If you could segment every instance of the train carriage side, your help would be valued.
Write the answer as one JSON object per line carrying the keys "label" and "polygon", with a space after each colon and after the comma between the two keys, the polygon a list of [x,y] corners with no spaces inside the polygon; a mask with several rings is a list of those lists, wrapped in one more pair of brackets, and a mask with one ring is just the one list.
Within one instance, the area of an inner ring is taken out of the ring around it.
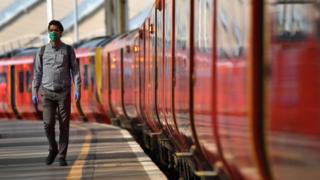
{"label": "train carriage side", "polygon": [[38,96],[39,98],[39,102],[36,106],[32,102],[32,87],[34,59],[36,54],[39,50],[39,48],[28,48],[24,49],[17,49],[11,58],[13,62],[11,65],[11,70],[14,76],[10,76],[15,83],[11,90],[12,96],[16,100],[13,104],[13,108],[18,118],[22,118],[27,120],[36,119],[42,119],[42,96],[41,98],[42,92],[41,88],[39,88]]}
{"label": "train carriage side", "polygon": [[101,54],[96,54],[96,48],[102,44],[109,40],[109,37],[98,37],[90,40],[84,41],[77,45],[76,53],[77,61],[79,61],[80,67],[80,72],[82,81],[81,90],[81,105],[75,101],[73,101],[72,106],[78,109],[78,113],[75,114],[75,118],[79,119],[99,122],[106,123],[110,123],[103,106],[100,101],[98,91],[97,79],[102,77],[100,73],[100,77],[96,74],[97,64],[98,59]]}
{"label": "train carriage side", "polygon": [[261,42],[259,41],[261,36],[258,32],[259,27],[258,15],[261,2],[252,0],[240,1],[217,1],[217,5],[215,33],[216,41],[214,45],[216,49],[215,62],[215,83],[214,87],[215,95],[215,110],[214,110],[216,133],[221,156],[225,166],[229,169],[231,176],[235,179],[262,179],[267,177],[267,165],[265,164],[264,145],[261,140],[264,138],[264,133],[260,128],[262,124],[262,120],[259,116],[260,109],[262,101],[259,97],[260,86],[259,81],[259,69],[258,65],[262,58],[258,56],[259,49]]}
{"label": "train carriage side", "polygon": [[12,64],[12,63],[11,59],[7,58],[3,58],[0,62],[0,79],[1,77],[0,83],[1,93],[0,91],[1,97],[0,102],[1,106],[0,113],[1,118],[3,118],[12,119],[16,117],[15,111],[13,110],[12,105],[12,101],[14,101],[14,96],[13,96],[11,91],[12,87],[11,68],[10,64]]}
{"label": "train carriage side", "polygon": [[288,179],[292,180],[305,179],[320,179],[320,173],[319,168],[320,156],[319,152],[320,148],[320,77],[320,25],[320,5],[319,1],[277,1],[265,0],[265,27],[264,36],[266,40],[264,45],[265,55],[265,98],[265,123],[267,150],[269,163],[271,167],[271,173],[274,179]]}
{"label": "train carriage side", "polygon": [[179,152],[188,150],[184,147],[179,134],[174,114],[174,73],[174,29],[175,23],[173,20],[174,14],[174,1],[170,0],[165,0],[167,1],[163,1],[163,27],[164,37],[163,45],[164,51],[163,58],[163,93],[161,93],[163,101],[163,107],[159,111],[162,109],[164,116],[164,120],[159,120],[167,123],[163,128],[163,129],[167,131],[167,135],[168,135],[172,142],[174,147],[174,151]]}
{"label": "train carriage side", "polygon": [[192,53],[191,48],[192,38],[191,31],[193,27],[191,26],[192,12],[192,0],[183,0],[181,1],[174,1],[174,13],[173,15],[174,19],[173,23],[175,24],[174,29],[173,35],[174,51],[174,68],[173,72],[174,80],[173,86],[174,96],[173,102],[174,108],[174,115],[177,126],[177,130],[183,151],[191,151],[191,146],[195,145],[195,141],[193,129],[192,112],[193,102],[191,84],[191,70],[193,69],[192,65],[191,54]]}
{"label": "train carriage side", "polygon": [[215,112],[216,105],[215,86],[216,79],[215,72],[215,68],[216,58],[214,58],[216,52],[215,45],[216,36],[215,35],[216,9],[216,3],[209,0],[201,0],[199,1],[194,1],[194,5],[192,6],[194,13],[193,21],[194,27],[193,34],[194,38],[192,47],[193,53],[193,64],[191,68],[193,67],[192,74],[192,80],[193,106],[192,110],[195,132],[195,137],[200,146],[199,148],[206,159],[213,169],[218,170],[219,174],[223,176],[230,176],[228,169],[225,164],[221,155],[221,151],[217,134],[217,128],[215,120],[216,119]]}
{"label": "train carriage side", "polygon": [[107,73],[108,77],[107,88],[108,90],[107,95],[110,99],[107,99],[108,103],[108,111],[107,109],[108,114],[112,121],[117,120],[111,123],[122,123],[122,120],[126,120],[126,118],[123,105],[123,94],[122,73],[123,49],[122,51],[123,42],[120,42],[122,38],[128,34],[125,33],[118,36],[105,46],[104,47],[103,51],[104,61],[108,61],[106,62],[108,72]]}
{"label": "train carriage side", "polygon": [[139,82],[137,81],[136,81],[138,76],[137,72],[138,66],[136,66],[135,61],[136,52],[135,49],[135,43],[134,43],[136,39],[139,35],[139,31],[137,30],[133,30],[124,38],[125,44],[123,44],[122,51],[122,74],[123,98],[122,102],[125,116],[128,124],[128,128],[132,128],[133,123],[139,123],[138,116],[138,107],[135,102],[138,98],[138,97],[137,91],[135,83]]}
{"label": "train carriage side", "polygon": [[115,114],[114,110],[113,110],[111,105],[113,100],[111,98],[111,87],[110,66],[111,58],[110,53],[106,50],[106,46],[107,46],[113,42],[111,40],[111,42],[103,47],[102,46],[101,59],[101,66],[102,64],[101,71],[102,71],[101,76],[101,81],[102,83],[100,91],[101,91],[101,102],[103,107],[106,112],[107,116],[111,119],[116,117]]}
{"label": "train carriage side", "polygon": [[144,113],[146,116],[149,126],[153,126],[151,128],[153,132],[158,133],[160,132],[161,128],[161,126],[158,117],[156,97],[156,69],[157,67],[155,63],[156,63],[155,34],[155,23],[156,19],[155,14],[156,13],[155,8],[151,8],[153,9],[150,14],[149,18],[147,18],[144,24],[145,29],[144,33],[145,49],[145,57],[144,66],[145,74],[144,78],[145,84],[144,88],[145,94],[145,106]]}
{"label": "train carriage side", "polygon": [[133,81],[134,101],[134,105],[136,110],[137,116],[137,123],[141,123],[142,121],[141,116],[142,118],[141,99],[141,91],[140,87],[141,82],[140,69],[140,58],[141,60],[140,54],[140,50],[141,48],[139,42],[140,36],[140,32],[139,30],[138,36],[134,38],[133,47],[132,46],[134,54],[133,57],[133,69],[132,67],[133,75]]}

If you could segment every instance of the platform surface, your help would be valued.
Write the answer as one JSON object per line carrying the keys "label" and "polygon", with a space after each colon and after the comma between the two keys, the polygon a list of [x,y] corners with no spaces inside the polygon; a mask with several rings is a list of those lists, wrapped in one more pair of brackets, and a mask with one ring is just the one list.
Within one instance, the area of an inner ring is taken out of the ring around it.
{"label": "platform surface", "polygon": [[[166,177],[144,152],[127,131],[114,126],[95,123],[90,123],[72,122],[70,129],[70,140],[67,158],[68,166],[64,167],[59,166],[58,160],[51,165],[45,165],[45,160],[48,153],[48,144],[45,135],[42,121],[0,120],[0,179],[8,180],[9,179],[37,180],[41,179],[84,179],[133,180],[142,180],[153,179],[158,180],[167,179]],[[56,125],[56,140],[58,140],[58,122]]]}

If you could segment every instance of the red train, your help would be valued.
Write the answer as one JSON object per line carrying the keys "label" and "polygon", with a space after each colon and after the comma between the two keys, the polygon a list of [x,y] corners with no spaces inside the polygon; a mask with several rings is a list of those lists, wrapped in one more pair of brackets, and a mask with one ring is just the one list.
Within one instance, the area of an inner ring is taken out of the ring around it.
{"label": "red train", "polygon": [[[113,123],[128,129],[147,150],[167,169],[178,172],[177,176],[168,177],[191,179],[197,178],[212,179],[263,179],[267,180],[320,179],[320,12],[320,4],[318,0],[300,1],[266,0],[230,0],[226,1],[196,0],[157,0],[148,17],[139,29],[112,37],[98,38],[78,44],[76,52],[81,68],[83,97],[80,104],[72,104],[72,116],[73,120],[95,121],[103,123]],[[34,50],[30,50],[29,54],[23,56],[18,53],[10,58],[1,58],[0,63],[0,117],[7,118],[39,119],[41,108],[32,106],[30,88]]]}

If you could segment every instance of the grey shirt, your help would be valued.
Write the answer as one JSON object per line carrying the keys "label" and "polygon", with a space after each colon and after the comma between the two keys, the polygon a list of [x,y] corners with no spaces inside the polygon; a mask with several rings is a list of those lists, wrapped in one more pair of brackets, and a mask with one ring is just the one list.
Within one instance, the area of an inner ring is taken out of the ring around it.
{"label": "grey shirt", "polygon": [[79,62],[76,60],[75,53],[72,47],[71,51],[71,55],[68,56],[67,45],[63,43],[57,47],[53,47],[51,43],[48,43],[45,48],[42,58],[42,64],[40,58],[40,48],[38,51],[35,58],[34,67],[34,76],[32,84],[32,95],[35,96],[37,95],[40,85],[45,88],[49,90],[56,91],[70,90],[71,84],[71,75],[74,81],[76,91],[80,92],[81,88],[81,80],[80,75]]}

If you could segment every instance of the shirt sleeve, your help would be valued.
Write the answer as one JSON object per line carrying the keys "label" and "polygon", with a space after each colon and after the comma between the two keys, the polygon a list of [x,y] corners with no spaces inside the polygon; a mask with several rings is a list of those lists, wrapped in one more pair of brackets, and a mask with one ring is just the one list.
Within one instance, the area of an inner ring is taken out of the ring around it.
{"label": "shirt sleeve", "polygon": [[40,87],[42,78],[42,64],[40,60],[40,49],[39,49],[34,59],[34,69],[33,67],[34,71],[32,85],[32,96],[37,96],[39,87]]}
{"label": "shirt sleeve", "polygon": [[75,90],[79,92],[80,94],[81,88],[81,82],[80,69],[79,62],[76,58],[74,49],[72,47],[71,54],[71,71],[72,77],[74,81],[75,86]]}

